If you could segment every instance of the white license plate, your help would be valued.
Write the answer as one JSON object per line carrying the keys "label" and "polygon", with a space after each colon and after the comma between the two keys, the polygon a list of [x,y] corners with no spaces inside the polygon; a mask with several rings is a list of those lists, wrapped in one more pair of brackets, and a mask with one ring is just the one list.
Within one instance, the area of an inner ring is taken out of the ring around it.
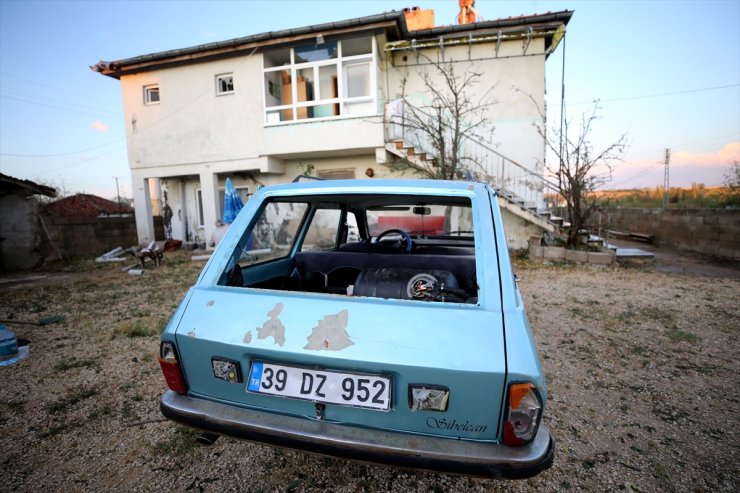
{"label": "white license plate", "polygon": [[390,378],[376,375],[364,375],[332,371],[308,369],[261,362],[252,362],[251,369],[246,391],[314,401],[318,402],[385,410],[390,409]]}

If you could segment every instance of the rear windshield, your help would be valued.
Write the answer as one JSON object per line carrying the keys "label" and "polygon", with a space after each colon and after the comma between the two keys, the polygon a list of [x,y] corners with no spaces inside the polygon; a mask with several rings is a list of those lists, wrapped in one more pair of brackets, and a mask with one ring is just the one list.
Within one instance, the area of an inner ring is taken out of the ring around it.
{"label": "rear windshield", "polygon": [[478,294],[475,252],[475,226],[470,199],[461,197],[395,195],[336,195],[279,198],[266,201],[241,236],[228,268],[221,276],[220,284],[229,286],[320,293],[331,295],[362,296],[430,301],[476,302]]}

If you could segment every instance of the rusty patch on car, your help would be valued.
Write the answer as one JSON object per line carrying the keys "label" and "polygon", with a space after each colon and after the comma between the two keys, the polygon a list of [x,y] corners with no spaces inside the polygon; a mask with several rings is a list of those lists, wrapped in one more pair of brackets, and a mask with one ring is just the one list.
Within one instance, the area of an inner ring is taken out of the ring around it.
{"label": "rusty patch on car", "polygon": [[[285,327],[278,317],[282,311],[283,307],[283,303],[277,303],[275,306],[267,315],[270,319],[264,323],[261,328],[257,328],[257,339],[265,339],[268,337],[273,337],[276,345],[283,346],[285,342]],[[250,341],[251,339],[251,332],[250,334]]]}
{"label": "rusty patch on car", "polygon": [[312,329],[312,334],[307,337],[308,343],[303,349],[315,350],[340,351],[354,344],[347,333],[346,328],[348,321],[348,311],[345,309],[336,314],[327,315],[317,323],[319,324]]}
{"label": "rusty patch on car", "polygon": [[187,333],[187,336],[192,337],[196,337],[196,333],[194,329],[192,330]]}
{"label": "rusty patch on car", "polygon": [[206,306],[209,307],[213,306],[215,303],[215,301],[213,300],[211,300],[207,302]]}

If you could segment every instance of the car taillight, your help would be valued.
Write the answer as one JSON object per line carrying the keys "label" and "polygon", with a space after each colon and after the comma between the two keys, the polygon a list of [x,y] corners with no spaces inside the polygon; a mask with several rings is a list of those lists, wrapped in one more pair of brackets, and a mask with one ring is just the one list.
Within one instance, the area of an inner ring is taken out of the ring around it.
{"label": "car taillight", "polygon": [[509,386],[508,401],[504,424],[503,442],[507,445],[516,446],[525,445],[534,439],[539,425],[542,408],[542,401],[534,385],[530,383],[516,383]]}
{"label": "car taillight", "polygon": [[183,373],[178,361],[174,345],[169,342],[162,342],[160,349],[160,354],[159,361],[164,377],[169,388],[175,392],[183,394],[187,393],[187,385],[185,381]]}

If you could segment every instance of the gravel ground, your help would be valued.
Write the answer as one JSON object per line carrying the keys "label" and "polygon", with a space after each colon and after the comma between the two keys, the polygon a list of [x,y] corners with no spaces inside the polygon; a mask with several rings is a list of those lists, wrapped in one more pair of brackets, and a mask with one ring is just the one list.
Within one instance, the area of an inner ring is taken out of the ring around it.
{"label": "gravel ground", "polygon": [[544,419],[557,443],[554,467],[530,480],[505,482],[410,471],[349,462],[223,438],[210,448],[195,445],[194,432],[161,419],[157,402],[165,387],[156,359],[159,332],[201,267],[181,254],[168,254],[165,265],[138,278],[120,273],[118,265],[78,264],[66,284],[0,289],[0,317],[35,320],[52,315],[64,315],[67,320],[50,326],[12,326],[20,338],[30,339],[30,358],[10,367],[0,368],[0,466],[1,491],[339,491],[729,491],[740,490],[738,429],[740,389],[739,381],[740,280],[630,269],[598,269],[586,266],[517,266],[521,286],[550,387],[550,398]]}

